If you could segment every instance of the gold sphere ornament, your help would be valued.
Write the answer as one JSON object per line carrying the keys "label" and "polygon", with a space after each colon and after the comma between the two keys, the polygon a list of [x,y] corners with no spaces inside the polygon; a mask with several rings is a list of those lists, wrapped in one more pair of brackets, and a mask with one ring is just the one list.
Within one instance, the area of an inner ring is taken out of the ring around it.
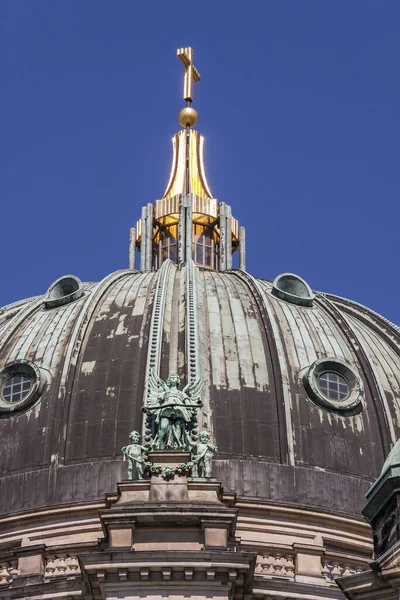
{"label": "gold sphere ornament", "polygon": [[182,127],[193,127],[197,124],[198,120],[198,112],[194,108],[190,107],[184,107],[180,112],[178,116],[178,120]]}

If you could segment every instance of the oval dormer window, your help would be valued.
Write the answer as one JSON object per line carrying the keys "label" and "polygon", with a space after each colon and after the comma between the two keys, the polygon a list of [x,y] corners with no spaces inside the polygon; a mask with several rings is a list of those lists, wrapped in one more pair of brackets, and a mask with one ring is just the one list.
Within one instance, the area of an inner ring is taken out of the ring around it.
{"label": "oval dormer window", "polygon": [[274,296],[291,303],[303,306],[313,306],[314,295],[311,289],[305,281],[297,275],[290,273],[284,273],[277,276],[273,282],[272,293]]}
{"label": "oval dormer window", "polygon": [[64,305],[76,300],[83,296],[84,292],[83,284],[78,277],[71,275],[65,275],[54,282],[49,288],[44,300],[44,304],[46,308],[52,308]]}
{"label": "oval dormer window", "polygon": [[0,372],[0,416],[6,416],[12,413],[24,411],[38,400],[44,389],[46,382],[46,377],[36,365],[26,360],[18,360],[5,366]]}
{"label": "oval dormer window", "polygon": [[309,396],[319,407],[344,416],[351,416],[359,413],[363,407],[362,399],[363,395],[363,388],[361,379],[357,373],[348,365],[340,359],[327,358],[315,361],[310,367],[304,378],[304,384]]}

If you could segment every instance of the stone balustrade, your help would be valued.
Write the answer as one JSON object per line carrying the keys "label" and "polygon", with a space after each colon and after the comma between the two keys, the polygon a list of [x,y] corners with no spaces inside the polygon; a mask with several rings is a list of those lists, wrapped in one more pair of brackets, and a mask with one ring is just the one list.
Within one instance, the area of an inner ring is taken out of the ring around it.
{"label": "stone balustrade", "polygon": [[328,582],[333,583],[336,578],[351,575],[362,572],[368,569],[368,564],[360,561],[355,562],[354,560],[340,559],[325,557],[322,558],[322,574]]}
{"label": "stone balustrade", "polygon": [[0,561],[0,585],[9,585],[18,576],[17,563],[16,561]]}
{"label": "stone balustrade", "polygon": [[[257,553],[255,572],[257,576],[278,577],[293,579],[295,575],[295,553],[283,551],[272,550]],[[323,555],[321,562],[321,573],[328,583],[334,583],[335,578],[351,575],[362,572],[369,568],[368,563],[364,561],[345,557],[338,557]],[[76,552],[69,552],[46,553],[45,560],[45,578],[75,575],[81,572]],[[0,585],[8,585],[18,577],[17,560],[13,561],[0,561]]]}
{"label": "stone balustrade", "polygon": [[59,577],[65,575],[72,575],[80,573],[80,569],[77,554],[72,552],[66,553],[48,554],[45,558],[45,578],[58,576]]}
{"label": "stone balustrade", "polygon": [[295,574],[294,559],[294,554],[290,553],[275,551],[267,551],[257,555],[255,573],[258,575],[276,576],[288,578],[293,578]]}
{"label": "stone balustrade", "polygon": [[[257,554],[255,571],[256,575],[262,575],[270,577],[275,576],[289,578],[294,578],[295,574],[296,554],[284,551],[273,550],[258,552]],[[333,583],[336,578],[354,574],[362,572],[369,568],[368,562],[361,560],[354,560],[354,558],[329,556],[325,555],[321,561],[321,573],[328,583]]]}

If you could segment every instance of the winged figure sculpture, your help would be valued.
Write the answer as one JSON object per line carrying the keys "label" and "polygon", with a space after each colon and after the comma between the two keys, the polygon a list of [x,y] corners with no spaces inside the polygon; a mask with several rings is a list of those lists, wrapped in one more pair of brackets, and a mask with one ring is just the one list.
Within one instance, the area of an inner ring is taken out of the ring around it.
{"label": "winged figure sculpture", "polygon": [[165,383],[156,373],[152,368],[149,378],[148,383],[147,405],[142,409],[155,424],[155,434],[152,445],[159,450],[167,449],[190,450],[193,444],[190,438],[190,432],[197,420],[197,410],[203,406],[201,399],[203,390],[203,380],[199,378],[186,385],[183,390],[179,390],[180,378],[176,373],[171,373]]}

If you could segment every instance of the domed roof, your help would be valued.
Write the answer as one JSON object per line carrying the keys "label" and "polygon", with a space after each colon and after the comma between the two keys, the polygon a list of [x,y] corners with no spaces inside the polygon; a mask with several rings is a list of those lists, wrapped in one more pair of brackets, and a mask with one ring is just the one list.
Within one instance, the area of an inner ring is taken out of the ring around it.
{"label": "domed roof", "polygon": [[[275,501],[359,514],[364,502],[364,494],[379,472],[399,429],[400,336],[398,329],[374,312],[342,298],[314,292],[287,275],[273,282],[254,278],[242,270],[218,271],[196,268],[191,261],[177,268],[167,260],[158,272],[117,271],[100,282],[84,284],[70,276],[64,291],[58,279],[54,298],[49,294],[6,307],[0,313],[0,374],[25,373],[27,378],[41,378],[41,388],[21,402],[0,401],[0,490],[3,512],[103,498],[123,478],[121,451],[132,429],[142,430],[142,408],[149,368],[157,363],[160,377],[166,379],[170,371],[177,371],[185,382],[194,368],[206,381],[202,421],[207,422],[219,451],[213,462],[214,474],[228,490],[236,490],[239,496],[258,501]],[[325,386],[336,386],[333,394]],[[349,388],[341,396],[341,385]],[[329,372],[337,378],[329,381]]]}

